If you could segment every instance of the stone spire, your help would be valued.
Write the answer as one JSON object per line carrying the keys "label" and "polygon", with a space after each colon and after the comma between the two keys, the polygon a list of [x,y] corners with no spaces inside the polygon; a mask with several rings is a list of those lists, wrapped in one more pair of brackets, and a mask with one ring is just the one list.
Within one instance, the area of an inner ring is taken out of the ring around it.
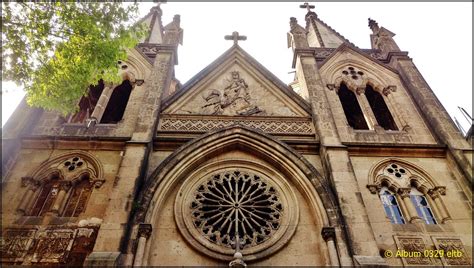
{"label": "stone spire", "polygon": [[162,2],[158,2],[158,4],[152,7],[147,15],[141,19],[138,23],[144,23],[149,29],[149,33],[147,37],[141,42],[144,43],[149,43],[158,44],[162,43],[163,39],[163,35],[162,16],[163,13],[160,7],[161,3]]}

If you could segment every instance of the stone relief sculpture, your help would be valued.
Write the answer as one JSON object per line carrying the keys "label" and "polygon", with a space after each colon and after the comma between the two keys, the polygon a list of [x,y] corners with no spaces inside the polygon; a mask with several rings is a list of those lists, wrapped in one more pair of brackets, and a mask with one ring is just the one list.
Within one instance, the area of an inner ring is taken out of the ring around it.
{"label": "stone relief sculpture", "polygon": [[212,89],[204,93],[203,97],[206,102],[202,107],[202,111],[204,114],[223,115],[250,115],[257,114],[262,115],[266,112],[254,104],[249,91],[249,87],[245,80],[240,77],[239,71],[233,71],[231,74],[231,80],[227,80],[227,86],[220,91],[216,89]]}

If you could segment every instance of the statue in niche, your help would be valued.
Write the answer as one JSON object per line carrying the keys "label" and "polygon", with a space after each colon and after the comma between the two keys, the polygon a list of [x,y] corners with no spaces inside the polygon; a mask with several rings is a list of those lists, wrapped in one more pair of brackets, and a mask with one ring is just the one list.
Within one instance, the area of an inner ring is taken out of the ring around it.
{"label": "statue in niche", "polygon": [[238,71],[233,71],[231,74],[231,80],[227,80],[227,86],[222,90],[223,94],[219,90],[213,89],[209,90],[203,97],[207,103],[202,108],[203,114],[224,115],[252,115],[257,114],[261,115],[265,112],[252,103],[248,85],[244,79],[240,78],[240,75]]}

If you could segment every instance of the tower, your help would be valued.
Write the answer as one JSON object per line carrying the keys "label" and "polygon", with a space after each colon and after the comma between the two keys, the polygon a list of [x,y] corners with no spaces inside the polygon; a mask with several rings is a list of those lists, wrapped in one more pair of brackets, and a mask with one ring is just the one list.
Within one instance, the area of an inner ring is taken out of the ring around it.
{"label": "tower", "polygon": [[[9,151],[3,160],[2,215],[2,262],[7,264],[148,265],[311,266],[394,265],[471,265],[472,211],[472,151],[409,57],[395,42],[393,33],[369,18],[371,49],[360,49],[320,19],[313,6],[305,4],[300,7],[307,9],[304,27],[292,16],[287,36],[288,47],[292,49],[296,80],[289,86],[283,83],[240,46],[247,38],[240,33],[230,31],[225,39],[233,41],[225,52],[183,85],[174,76],[174,67],[178,62],[178,46],[184,42],[179,14],[163,27],[161,6],[155,6],[141,21],[150,26],[150,34],[119,63],[123,82],[117,86],[103,81],[89,88],[90,94],[79,102],[80,112],[67,117],[21,106],[4,129],[3,146]],[[422,252],[422,256],[395,256],[404,252]],[[440,257],[426,256],[435,250],[446,253]],[[456,257],[447,256],[447,252],[456,252]]]}

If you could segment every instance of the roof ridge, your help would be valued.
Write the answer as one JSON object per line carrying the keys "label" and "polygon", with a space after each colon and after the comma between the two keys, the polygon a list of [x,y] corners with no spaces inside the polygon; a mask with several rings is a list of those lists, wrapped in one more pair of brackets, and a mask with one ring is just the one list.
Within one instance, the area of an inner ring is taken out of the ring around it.
{"label": "roof ridge", "polygon": [[326,27],[335,34],[341,38],[346,42],[351,45],[357,48],[359,48],[356,45],[346,38],[344,36],[334,29],[329,25],[322,20],[317,16],[314,18]]}

